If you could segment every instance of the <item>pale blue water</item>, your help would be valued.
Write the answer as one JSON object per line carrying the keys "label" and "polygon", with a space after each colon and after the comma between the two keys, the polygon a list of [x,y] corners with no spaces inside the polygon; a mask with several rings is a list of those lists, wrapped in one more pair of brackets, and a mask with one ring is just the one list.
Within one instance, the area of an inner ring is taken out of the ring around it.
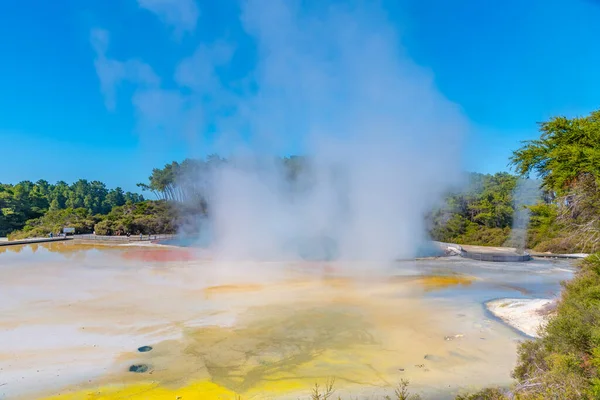
{"label": "pale blue water", "polygon": [[450,286],[426,293],[425,297],[438,298],[451,298],[458,302],[464,301],[484,303],[488,301],[500,298],[552,298],[558,296],[561,290],[561,282],[572,279],[575,269],[575,263],[571,260],[534,259],[527,262],[504,263],[475,261],[458,257],[448,257],[429,260],[416,261],[420,274],[428,276],[435,275],[450,275],[454,274],[470,276],[475,278],[471,284]]}
{"label": "pale blue water", "polygon": [[[287,249],[299,255],[302,259],[312,261],[334,261],[338,256],[338,251],[337,244],[333,239],[326,237],[320,238],[301,238],[288,242]],[[184,247],[192,247],[205,248],[211,245],[210,238],[204,237],[179,236],[175,238],[159,242],[160,244]],[[426,257],[436,257],[444,255],[443,249],[430,242],[423,242],[416,251],[415,256],[419,258]]]}
{"label": "pale blue water", "polygon": [[[426,296],[443,298],[452,297],[460,301],[462,298],[483,303],[493,299],[506,297],[519,298],[549,298],[558,296],[561,289],[561,282],[572,278],[574,271],[574,262],[570,260],[536,259],[526,262],[487,262],[467,259],[459,257],[443,257],[434,259],[422,259],[414,261],[398,261],[396,271],[400,275],[447,275],[456,274],[474,277],[474,281],[469,286],[452,286],[427,293]],[[336,245],[332,240],[325,238],[321,240],[300,240],[290,244],[290,248],[295,249],[300,257],[307,260],[331,261],[336,258]],[[203,242],[196,237],[178,237],[160,243],[185,247],[207,247],[209,244],[207,240]],[[416,257],[438,257],[443,255],[443,251],[432,242],[424,242],[417,250]]]}

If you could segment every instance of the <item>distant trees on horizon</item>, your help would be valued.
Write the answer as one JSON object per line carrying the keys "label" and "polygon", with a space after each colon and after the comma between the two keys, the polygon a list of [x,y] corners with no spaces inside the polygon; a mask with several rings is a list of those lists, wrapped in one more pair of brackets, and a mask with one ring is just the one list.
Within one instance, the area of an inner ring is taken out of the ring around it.
{"label": "distant trees on horizon", "polygon": [[109,190],[104,183],[97,181],[89,181],[81,179],[70,185],[63,181],[52,184],[44,180],[38,180],[37,182],[25,181],[15,184],[0,184],[0,236],[5,236],[9,233],[23,228],[28,220],[39,218],[49,212],[70,209],[85,209],[89,215],[107,214],[115,207],[124,205],[128,203],[137,203],[144,200],[143,195],[124,191],[119,187]]}
{"label": "distant trees on horizon", "polygon": [[[557,117],[540,124],[541,138],[525,142],[514,153],[510,160],[518,175],[506,173],[488,174],[470,173],[467,186],[461,190],[447,194],[445,204],[427,215],[432,238],[442,241],[496,246],[507,244],[515,216],[514,192],[519,176],[526,177],[532,174],[539,177],[543,195],[537,204],[527,206],[531,216],[526,241],[528,246],[543,251],[600,251],[600,109],[585,117],[573,118]],[[151,192],[157,200],[169,205],[130,207],[117,210],[101,227],[107,232],[135,227],[141,231],[162,227],[171,231],[175,228],[164,219],[208,215],[213,186],[214,171],[225,164],[241,169],[262,167],[260,163],[264,161],[268,167],[276,166],[284,183],[283,190],[294,194],[310,188],[312,183],[310,162],[306,157],[298,156],[284,157],[261,161],[237,159],[228,160],[217,155],[211,155],[203,159],[186,159],[153,169],[147,183],[137,184],[142,190]],[[36,182],[24,181],[14,185],[0,183],[0,237],[25,228],[28,220],[41,232],[45,221],[41,219],[48,213],[54,213],[45,220],[56,226],[62,217],[65,221],[85,220],[82,226],[86,229],[103,219],[94,216],[105,216],[119,207],[138,204],[145,200],[142,195],[124,191],[120,188],[108,189],[103,182],[81,179],[70,185],[62,181],[52,184],[42,179]],[[131,213],[140,213],[148,222],[144,224],[139,216],[135,224],[131,220]],[[160,214],[160,222],[150,218],[151,213]]]}

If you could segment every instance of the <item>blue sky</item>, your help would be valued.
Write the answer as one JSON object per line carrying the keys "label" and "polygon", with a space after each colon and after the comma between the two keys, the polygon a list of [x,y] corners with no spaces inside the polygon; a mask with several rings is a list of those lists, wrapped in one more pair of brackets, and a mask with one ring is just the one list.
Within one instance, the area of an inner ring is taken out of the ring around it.
{"label": "blue sky", "polygon": [[[207,38],[213,41],[221,37],[244,44],[237,22],[239,8],[235,0],[152,0],[60,1],[23,0],[18,2],[0,2],[0,159],[0,182],[13,183],[22,180],[72,181],[81,177],[102,180],[112,187],[118,185],[130,190],[146,178],[153,167],[191,155],[214,151],[209,128],[192,138],[174,131],[189,131],[190,126],[165,125],[174,114],[154,115],[162,108],[177,101],[161,98],[160,107],[152,107],[153,131],[139,118],[140,109],[154,105],[152,98],[141,99],[135,106],[135,85],[152,87],[157,79],[168,88],[178,62],[193,54],[199,42]],[[399,1],[381,1],[410,58],[430,72],[439,91],[463,110],[471,125],[464,157],[464,169],[483,172],[506,170],[507,158],[520,141],[537,137],[537,122],[559,114],[570,116],[584,115],[600,106],[600,2],[591,0],[508,0],[501,2],[474,0],[405,0]],[[102,90],[97,61],[104,56],[104,82],[112,83],[113,95]],[[252,52],[238,51],[233,57],[232,65],[245,65],[253,56]],[[231,77],[240,72],[236,68],[223,68],[216,70]],[[142,65],[150,65],[153,72],[144,75]],[[216,60],[221,56],[213,48],[209,56]],[[109,69],[111,60],[119,60],[118,68]],[[130,70],[135,70],[135,80],[128,79]],[[211,113],[208,107],[198,113]]]}

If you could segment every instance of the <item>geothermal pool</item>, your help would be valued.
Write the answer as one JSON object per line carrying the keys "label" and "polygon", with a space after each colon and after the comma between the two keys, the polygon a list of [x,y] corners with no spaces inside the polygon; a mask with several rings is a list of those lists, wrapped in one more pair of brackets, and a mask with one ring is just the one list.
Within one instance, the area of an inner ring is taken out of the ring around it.
{"label": "geothermal pool", "polygon": [[[488,314],[482,303],[497,298],[550,298],[560,291],[560,281],[571,277],[572,269],[567,261],[534,261],[527,263],[487,263],[457,258],[440,258],[398,262],[391,265],[275,262],[265,263],[216,261],[188,249],[122,246],[118,247],[85,246],[68,242],[39,245],[0,247],[0,399],[238,399],[307,399],[315,383],[323,384],[334,377],[337,395],[363,399],[391,393],[401,379],[409,379],[411,391],[422,394],[425,399],[446,399],[461,391],[492,385],[507,385],[516,359],[516,345],[525,336]],[[151,351],[137,351],[142,346],[151,346]],[[145,372],[129,372],[133,365]]]}

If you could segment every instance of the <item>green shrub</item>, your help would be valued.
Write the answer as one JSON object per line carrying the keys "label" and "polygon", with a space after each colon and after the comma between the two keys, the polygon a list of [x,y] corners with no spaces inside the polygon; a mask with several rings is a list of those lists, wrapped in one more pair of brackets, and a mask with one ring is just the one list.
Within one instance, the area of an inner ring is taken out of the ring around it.
{"label": "green shrub", "polygon": [[130,233],[135,234],[157,234],[176,233],[177,214],[173,206],[166,201],[145,201],[136,204],[129,203],[123,206],[116,207],[101,221],[95,225],[96,234],[103,235],[114,235],[120,232],[122,234]]}
{"label": "green shrub", "polygon": [[8,237],[12,240],[33,237],[47,237],[51,232],[55,234],[61,231],[65,227],[74,227],[77,234],[83,234],[95,232],[99,235],[113,235],[120,231],[122,235],[128,233],[135,234],[153,234],[176,233],[177,214],[173,206],[165,201],[144,201],[137,203],[128,203],[122,206],[116,207],[106,215],[91,215],[88,210],[84,208],[57,210],[48,211],[44,216],[36,219],[29,220],[21,231],[14,232]]}
{"label": "green shrub", "polygon": [[508,240],[510,233],[510,228],[491,228],[473,223],[469,223],[466,232],[455,239],[455,243],[460,244],[466,244],[488,246],[501,246]]}
{"label": "green shrub", "polygon": [[39,218],[28,220],[24,228],[20,231],[13,232],[9,236],[9,240],[14,240],[33,237],[43,237],[47,236],[51,233],[57,234],[65,227],[74,227],[77,234],[86,233],[92,233],[94,226],[102,217],[90,215],[88,210],[84,208],[68,208],[66,209],[49,211],[43,216]]}
{"label": "green shrub", "polygon": [[503,389],[495,388],[486,388],[476,393],[465,395],[460,395],[456,396],[455,400],[509,400],[508,396]]}
{"label": "green shrub", "polygon": [[518,362],[513,374],[518,381],[515,391],[519,399],[598,399],[600,392],[600,255],[596,254],[585,259],[581,264],[581,268],[574,279],[564,284],[564,290],[555,316],[550,320],[539,339],[521,344],[518,351]]}

